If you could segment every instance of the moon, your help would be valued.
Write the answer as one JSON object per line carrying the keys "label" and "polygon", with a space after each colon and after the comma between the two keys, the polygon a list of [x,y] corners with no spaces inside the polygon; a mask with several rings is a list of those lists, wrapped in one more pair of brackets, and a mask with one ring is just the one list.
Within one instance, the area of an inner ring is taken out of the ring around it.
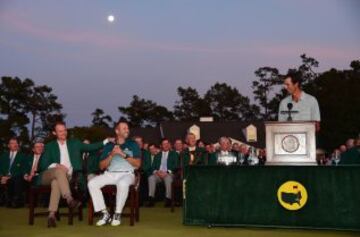
{"label": "moon", "polygon": [[115,18],[113,15],[108,15],[107,19],[109,23],[110,21],[110,23],[114,22]]}

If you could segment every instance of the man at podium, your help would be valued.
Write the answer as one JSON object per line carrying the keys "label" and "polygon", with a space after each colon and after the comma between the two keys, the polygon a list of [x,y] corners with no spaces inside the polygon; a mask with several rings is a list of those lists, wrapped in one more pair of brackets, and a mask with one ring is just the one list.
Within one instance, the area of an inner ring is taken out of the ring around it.
{"label": "man at podium", "polygon": [[316,131],[320,131],[320,112],[318,103],[315,97],[304,92],[301,88],[301,79],[298,74],[294,73],[290,73],[285,76],[284,85],[285,89],[288,91],[289,95],[280,102],[278,117],[278,121],[316,121]]}

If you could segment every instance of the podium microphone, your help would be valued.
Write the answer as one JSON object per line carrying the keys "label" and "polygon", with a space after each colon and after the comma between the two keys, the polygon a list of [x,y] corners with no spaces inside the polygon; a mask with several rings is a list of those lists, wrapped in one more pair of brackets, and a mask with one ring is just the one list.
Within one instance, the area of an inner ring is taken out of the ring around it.
{"label": "podium microphone", "polygon": [[288,103],[287,106],[288,110],[291,111],[293,107],[293,104],[292,103]]}
{"label": "podium microphone", "polygon": [[299,111],[295,111],[291,110],[293,109],[293,102],[292,104],[291,102],[287,104],[287,106],[288,110],[286,111],[281,111],[281,114],[286,114],[288,115],[287,120],[288,121],[290,122],[293,121],[291,114],[299,113]]}

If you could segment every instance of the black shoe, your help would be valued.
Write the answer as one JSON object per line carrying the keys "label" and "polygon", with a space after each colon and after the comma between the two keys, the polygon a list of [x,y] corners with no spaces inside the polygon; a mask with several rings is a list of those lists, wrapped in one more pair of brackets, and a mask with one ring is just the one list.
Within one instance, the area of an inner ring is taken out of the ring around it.
{"label": "black shoe", "polygon": [[56,226],[56,221],[55,217],[48,217],[48,222],[47,227],[50,228],[55,228]]}
{"label": "black shoe", "polygon": [[154,207],[155,203],[155,201],[153,197],[149,197],[148,203],[147,203],[146,207]]}
{"label": "black shoe", "polygon": [[166,209],[167,207],[171,207],[171,199],[167,198],[165,200],[165,205]]}

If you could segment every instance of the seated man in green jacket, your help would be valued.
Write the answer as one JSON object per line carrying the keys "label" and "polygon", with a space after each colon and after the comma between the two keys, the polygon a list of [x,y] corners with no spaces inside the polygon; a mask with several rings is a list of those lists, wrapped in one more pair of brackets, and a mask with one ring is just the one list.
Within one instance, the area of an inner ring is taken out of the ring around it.
{"label": "seated man in green jacket", "polygon": [[349,149],[343,153],[342,152],[339,164],[340,165],[360,165],[360,138],[359,138],[354,141],[354,146]]}
{"label": "seated man in green jacket", "polygon": [[17,138],[11,138],[8,143],[8,147],[9,151],[3,153],[0,157],[0,173],[1,185],[6,185],[8,190],[2,190],[0,196],[1,194],[1,202],[6,204],[9,207],[15,207],[13,208],[21,207],[24,203],[23,192],[24,194],[24,182],[23,177],[25,170],[25,166],[26,156],[20,150],[19,143]]}
{"label": "seated man in green jacket", "polygon": [[149,151],[147,152],[143,158],[142,168],[144,176],[145,176],[147,180],[153,173],[153,170],[152,170],[154,163],[156,155],[160,154],[159,153],[159,148],[156,144],[152,143],[150,143],[148,147]]}
{"label": "seated man in green jacket", "polygon": [[187,146],[180,155],[183,170],[186,166],[193,165],[204,165],[208,163],[208,155],[205,149],[201,148],[196,145],[197,142],[195,134],[189,132],[186,136],[186,142]]}
{"label": "seated man in green jacket", "polygon": [[53,134],[56,138],[56,140],[49,142],[45,147],[45,151],[40,163],[39,169],[40,171],[40,183],[43,185],[51,185],[51,191],[49,207],[48,227],[56,227],[55,214],[57,212],[60,199],[62,197],[66,200],[70,208],[77,208],[81,203],[73,198],[70,188],[69,182],[72,176],[73,172],[80,172],[82,169],[82,153],[86,151],[90,152],[101,148],[110,141],[106,139],[102,142],[91,144],[86,144],[76,139],[68,139],[67,135],[68,135],[66,126],[64,122],[57,122],[54,127]]}
{"label": "seated man in green jacket", "polygon": [[219,141],[220,149],[218,152],[212,153],[210,155],[208,164],[211,165],[225,165],[225,166],[237,164],[237,154],[231,151],[231,143],[232,145],[230,138],[223,136],[224,137],[220,137]]}
{"label": "seated man in green jacket", "polygon": [[44,143],[40,140],[36,140],[33,142],[32,151],[30,154],[26,159],[25,163],[26,165],[25,170],[24,179],[29,185],[32,184],[36,184],[40,182],[38,179],[39,179],[39,168],[40,160],[42,157],[44,150]]}
{"label": "seated man in green jacket", "polygon": [[141,151],[141,166],[139,170],[140,174],[140,178],[139,197],[139,205],[142,206],[143,206],[144,202],[147,197],[148,193],[148,188],[147,175],[144,169],[144,163],[148,160],[150,156],[150,152],[146,149],[145,150],[145,145],[143,137],[137,135],[132,138],[138,145]]}
{"label": "seated man in green jacket", "polygon": [[175,151],[170,150],[171,146],[168,139],[164,138],[161,142],[161,152],[156,155],[152,164],[151,169],[151,174],[148,179],[149,189],[149,202],[147,206],[150,207],[154,206],[154,200],[157,182],[158,183],[163,181],[165,184],[166,192],[166,196],[165,207],[170,207],[171,201],[171,186],[173,179],[173,174],[176,170],[178,166],[178,162],[179,156]]}

